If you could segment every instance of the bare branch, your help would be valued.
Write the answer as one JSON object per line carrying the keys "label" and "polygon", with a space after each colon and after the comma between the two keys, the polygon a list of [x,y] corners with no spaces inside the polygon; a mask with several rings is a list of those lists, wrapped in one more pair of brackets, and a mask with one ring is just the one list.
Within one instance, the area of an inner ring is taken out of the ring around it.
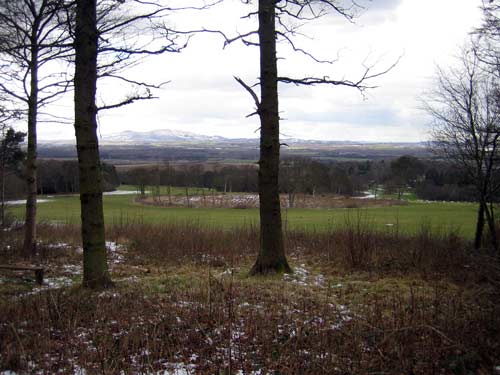
{"label": "bare branch", "polygon": [[147,92],[144,96],[139,94],[130,96],[120,102],[108,105],[99,106],[97,109],[98,112],[105,110],[113,109],[125,106],[133,103],[136,101],[142,100],[157,99],[158,97],[152,95],[152,93],[147,88]]}
{"label": "bare branch", "polygon": [[[244,82],[241,78],[234,76],[234,79],[251,95],[253,99],[256,106],[256,112],[254,113],[258,114],[260,110],[260,102],[257,95],[253,89]],[[248,117],[254,114],[253,113],[248,116],[246,117]]]}

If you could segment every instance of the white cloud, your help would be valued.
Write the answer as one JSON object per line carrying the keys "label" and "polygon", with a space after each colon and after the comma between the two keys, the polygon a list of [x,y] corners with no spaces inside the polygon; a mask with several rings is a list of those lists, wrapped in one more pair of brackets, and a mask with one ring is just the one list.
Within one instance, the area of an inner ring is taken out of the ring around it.
{"label": "white cloud", "polygon": [[[374,81],[379,88],[369,91],[364,98],[357,90],[338,87],[297,87],[280,85],[280,104],[283,118],[282,134],[310,139],[422,141],[426,139],[426,117],[419,110],[418,98],[431,83],[436,64],[453,64],[453,56],[466,40],[471,29],[480,23],[479,0],[379,0],[367,3],[370,7],[354,25],[338,17],[326,17],[319,22],[305,26],[304,31],[314,36],[314,40],[300,39],[302,45],[322,56],[339,56],[340,60],[334,65],[315,65],[302,56],[292,55],[284,45],[280,45],[280,56],[287,58],[279,62],[281,74],[300,76],[308,74],[327,75],[335,79],[361,75],[363,61],[369,56],[368,63],[380,60],[378,67],[389,66],[399,55],[404,54],[396,69]],[[242,77],[248,84],[255,83],[258,75],[258,50],[254,47],[245,47],[240,44],[231,45],[222,51],[222,40],[212,35],[203,35],[193,39],[190,47],[180,54],[167,54],[147,61],[130,73],[134,77],[157,82],[171,80],[170,84],[157,93],[161,98],[110,111],[100,116],[100,132],[106,134],[128,129],[147,131],[161,128],[180,129],[206,134],[215,134],[230,137],[256,137],[255,129],[259,126],[257,117],[246,119],[246,115],[253,111],[254,104],[250,96],[233,79],[234,75]],[[191,24],[204,23],[214,28],[222,25],[231,31],[247,29],[236,16],[249,9],[236,2],[226,2],[218,9],[208,13],[172,18],[179,26],[188,19]],[[74,135],[71,126],[44,126],[40,130],[40,138],[70,138]],[[115,95],[127,93],[121,88],[115,86],[111,89]],[[110,94],[101,88],[102,96]],[[70,106],[71,100],[66,100],[65,107]]]}

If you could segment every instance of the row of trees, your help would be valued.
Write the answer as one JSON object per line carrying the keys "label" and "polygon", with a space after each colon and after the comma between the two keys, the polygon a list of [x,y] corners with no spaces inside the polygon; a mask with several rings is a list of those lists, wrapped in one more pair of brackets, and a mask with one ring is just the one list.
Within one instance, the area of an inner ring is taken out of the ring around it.
{"label": "row of trees", "polygon": [[[145,90],[135,92],[121,101],[97,107],[96,98],[97,79],[117,78],[129,83],[139,84],[119,74],[139,56],[181,50],[185,45],[176,43],[176,36],[189,33],[174,33],[165,26],[162,17],[173,10],[160,1],[124,0],[106,0],[98,3],[94,0],[24,0],[8,1],[0,1],[0,53],[6,64],[2,68],[3,81],[0,87],[13,101],[23,103],[28,124],[28,144],[26,165],[27,197],[24,248],[26,253],[34,253],[36,241],[36,196],[37,192],[36,157],[36,126],[43,109],[74,84],[74,121],[78,155],[82,221],[82,239],[84,251],[84,285],[92,287],[111,285],[107,270],[102,207],[102,192],[96,116],[99,109],[116,108],[139,99],[152,98],[151,85],[138,85]],[[279,129],[278,82],[307,86],[320,84],[351,87],[362,91],[369,88],[368,81],[385,73],[393,66],[373,73],[373,66],[365,66],[358,78],[337,80],[324,76],[291,77],[279,75],[277,64],[277,42],[282,41],[294,51],[319,64],[334,62],[319,59],[296,44],[295,38],[302,23],[315,20],[330,12],[349,20],[355,17],[359,7],[355,2],[349,3],[333,0],[259,0],[256,8],[249,11],[245,18],[256,19],[256,27],[232,37],[218,30],[197,30],[201,32],[215,32],[225,37],[225,45],[240,41],[249,46],[258,46],[260,55],[260,72],[257,84],[248,84],[239,78],[235,79],[251,96],[255,104],[254,114],[260,119],[260,153],[258,175],[258,188],[260,200],[260,252],[251,274],[291,271],[286,259],[282,231],[279,191],[279,160],[280,150]],[[126,34],[131,24],[136,28],[134,34]],[[247,6],[253,6],[254,2],[246,1]],[[147,31],[152,24],[155,32]],[[163,39],[157,44],[156,36]]]}
{"label": "row of trees", "polygon": [[[405,193],[414,192],[418,198],[426,200],[455,201],[475,201],[474,182],[463,169],[448,161],[431,159],[421,159],[411,156],[404,156],[391,160],[380,160],[323,162],[307,158],[285,158],[280,162],[279,193],[289,194],[289,201],[293,205],[295,194],[335,194],[349,196],[360,195],[367,191],[376,192],[380,190],[386,193],[396,194],[400,200]],[[255,165],[237,165],[233,166],[196,164],[192,165],[177,165],[173,166],[167,163],[147,167],[143,166],[122,170],[119,174],[120,181],[124,184],[137,186],[138,191],[145,191],[148,187],[165,186],[198,187],[213,189],[222,192],[257,192],[258,182],[258,172]],[[493,198],[498,202],[498,194]]]}
{"label": "row of trees", "polygon": [[[306,158],[286,158],[280,162],[279,181],[279,188],[280,192],[292,195],[296,193],[316,194],[331,193],[345,195],[354,195],[359,194],[368,189],[376,176],[387,176],[387,166],[384,161],[378,162],[367,161],[359,162],[325,163]],[[137,186],[139,191],[143,190],[147,186],[165,186],[200,187],[214,189],[223,192],[258,192],[258,169],[256,165],[237,165],[233,166],[215,165],[204,166],[203,164],[172,166],[168,163],[163,163],[155,166],[142,166],[120,171],[119,177],[122,184]]]}

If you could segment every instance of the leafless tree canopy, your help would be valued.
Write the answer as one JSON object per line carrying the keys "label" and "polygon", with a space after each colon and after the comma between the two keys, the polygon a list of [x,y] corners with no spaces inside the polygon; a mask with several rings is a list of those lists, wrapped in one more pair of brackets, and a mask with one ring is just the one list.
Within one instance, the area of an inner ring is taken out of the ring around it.
{"label": "leafless tree canopy", "polygon": [[483,16],[483,22],[482,26],[476,29],[473,34],[476,54],[477,54],[485,69],[488,69],[491,73],[500,77],[500,4],[498,0],[483,0],[482,6]]}
{"label": "leafless tree canopy", "polygon": [[480,205],[476,233],[476,247],[481,247],[481,238],[485,214],[490,228],[493,244],[497,248],[494,225],[493,197],[500,187],[500,155],[499,150],[500,128],[499,81],[497,76],[485,67],[474,46],[462,53],[457,67],[438,70],[434,92],[430,96],[424,106],[434,119],[434,127],[432,133],[432,144],[436,153],[456,163],[469,174],[476,183],[477,198]]}
{"label": "leafless tree canopy", "polygon": [[62,64],[55,68],[56,61],[60,62],[72,56],[72,45],[66,28],[65,5],[63,0],[26,0],[14,1],[2,0],[0,4],[0,53],[3,63],[0,67],[0,89],[21,104],[16,107],[27,112],[27,106],[31,92],[31,72],[36,69],[39,73],[38,82],[38,96],[37,104],[39,108],[51,103],[67,90],[71,79],[70,75]]}

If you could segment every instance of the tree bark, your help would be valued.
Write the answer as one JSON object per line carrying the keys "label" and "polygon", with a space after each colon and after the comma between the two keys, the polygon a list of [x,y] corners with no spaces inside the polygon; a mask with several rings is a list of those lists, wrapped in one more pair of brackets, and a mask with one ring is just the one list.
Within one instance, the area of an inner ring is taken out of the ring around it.
{"label": "tree bark", "polygon": [[253,275],[280,272],[292,272],[285,255],[282,227],[281,211],[279,193],[279,162],[280,156],[278,91],[275,20],[275,0],[259,0],[259,24],[260,70],[261,101],[258,110],[261,124],[260,135],[260,142],[259,179],[258,184],[260,208],[260,248],[257,260],[249,273]]}
{"label": "tree bark", "polygon": [[[26,201],[24,237],[23,251],[26,256],[34,256],[36,253],[36,225],[37,203],[37,126],[38,104],[38,95],[39,91],[38,86],[38,44],[36,35],[32,35],[30,77],[30,93],[28,99],[28,141],[25,168],[25,177],[27,189],[27,197]],[[38,30],[36,23],[32,30]]]}
{"label": "tree bark", "polygon": [[490,241],[492,246],[495,251],[498,251],[499,246],[497,237],[495,221],[494,215],[493,208],[491,205],[489,208],[487,203],[485,206],[485,215],[490,235]]}
{"label": "tree bark", "polygon": [[1,154],[1,199],[1,204],[0,211],[1,219],[0,217],[2,229],[5,225],[5,186],[6,170],[5,172],[6,164],[6,146],[5,133],[4,135],[4,139],[2,143]]}
{"label": "tree bark", "polygon": [[485,221],[484,218],[485,204],[483,201],[479,201],[479,206],[476,224],[475,238],[474,243],[474,247],[476,250],[481,248],[482,242],[482,238]]}
{"label": "tree bark", "polygon": [[75,44],[75,130],[79,168],[80,195],[81,207],[81,229],[84,254],[83,267],[83,286],[93,288],[105,288],[112,285],[108,270],[105,240],[102,194],[102,177],[97,135],[96,107],[95,100],[97,76],[97,49],[98,37],[96,23],[96,0],[77,0]]}

